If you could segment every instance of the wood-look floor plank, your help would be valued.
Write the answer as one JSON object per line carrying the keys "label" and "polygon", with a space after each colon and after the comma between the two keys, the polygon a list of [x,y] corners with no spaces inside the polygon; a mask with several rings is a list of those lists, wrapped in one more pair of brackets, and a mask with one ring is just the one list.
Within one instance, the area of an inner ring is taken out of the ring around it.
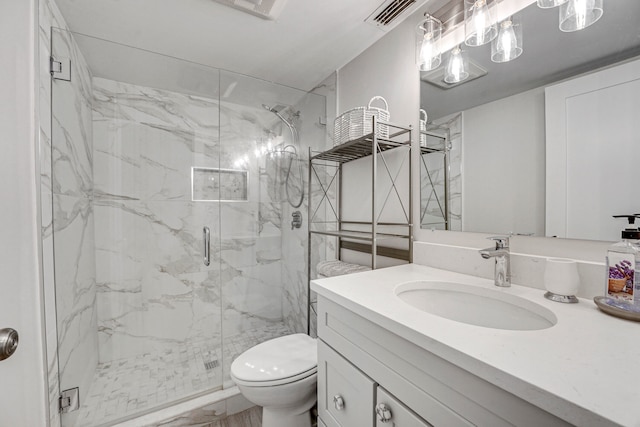
{"label": "wood-look floor plank", "polygon": [[212,423],[205,427],[261,427],[262,408],[257,406],[254,407],[216,422]]}

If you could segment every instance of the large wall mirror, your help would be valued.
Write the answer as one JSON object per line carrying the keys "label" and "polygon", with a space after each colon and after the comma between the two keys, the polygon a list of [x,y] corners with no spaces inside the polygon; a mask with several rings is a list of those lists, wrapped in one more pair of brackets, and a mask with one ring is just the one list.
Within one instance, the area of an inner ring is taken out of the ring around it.
{"label": "large wall mirror", "polygon": [[[640,0],[605,0],[603,17],[594,24],[577,32],[559,31],[558,8],[540,9],[535,2],[517,14],[522,26],[523,52],[516,60],[503,63],[492,63],[490,43],[479,47],[462,46],[478,74],[486,74],[451,87],[442,81],[442,72],[421,72],[421,107],[429,118],[421,135],[421,227],[427,229],[564,237],[597,240],[617,240],[624,225],[610,215],[640,213],[640,24]],[[446,64],[449,53],[444,52],[441,61]]]}

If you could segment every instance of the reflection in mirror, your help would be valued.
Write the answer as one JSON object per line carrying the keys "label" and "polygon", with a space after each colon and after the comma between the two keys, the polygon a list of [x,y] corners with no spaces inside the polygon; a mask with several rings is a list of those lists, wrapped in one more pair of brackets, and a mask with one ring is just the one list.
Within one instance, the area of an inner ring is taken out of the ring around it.
{"label": "reflection in mirror", "polygon": [[[423,228],[446,228],[432,224],[434,209],[432,194],[450,194],[447,200],[438,200],[448,208],[448,217],[440,220],[450,230],[495,233],[507,233],[603,240],[619,239],[618,225],[610,215],[640,212],[640,190],[632,188],[637,179],[633,174],[640,159],[640,146],[634,138],[640,131],[632,117],[640,116],[640,91],[638,67],[629,66],[640,53],[640,0],[618,0],[606,3],[602,18],[584,30],[565,34],[558,27],[558,9],[541,9],[534,3],[516,14],[522,23],[523,53],[515,60],[504,63],[492,63],[490,44],[479,47],[464,47],[472,64],[488,74],[445,90],[446,83],[429,81],[439,75],[434,72],[421,72],[421,107],[427,111],[430,121],[427,129],[440,135],[450,134],[448,182],[431,182],[426,172],[427,166],[434,167],[437,159],[421,161],[421,224]],[[605,68],[618,70],[624,66],[625,70],[592,75],[598,84],[580,80],[581,76]],[[629,159],[622,168],[600,160],[617,156]],[[622,84],[626,99],[621,105],[616,105],[614,98],[622,94],[608,89]],[[619,182],[623,190],[613,192],[610,187]],[[550,117],[551,109],[567,116]],[[449,54],[443,53],[442,62],[447,61]],[[579,96],[573,104],[566,99]],[[420,153],[422,158],[436,155]]]}
{"label": "reflection in mirror", "polygon": [[437,230],[461,230],[461,152],[461,115],[457,114],[440,125],[428,125],[425,131],[421,131],[420,140],[420,169],[421,207],[420,220],[421,228]]}
{"label": "reflection in mirror", "polygon": [[448,221],[449,217],[448,178],[449,169],[448,165],[449,149],[448,136],[449,132],[445,129],[442,135],[436,133],[432,131],[421,131],[420,157],[421,173],[421,211],[420,220],[421,226],[434,229],[445,230],[449,229]]}

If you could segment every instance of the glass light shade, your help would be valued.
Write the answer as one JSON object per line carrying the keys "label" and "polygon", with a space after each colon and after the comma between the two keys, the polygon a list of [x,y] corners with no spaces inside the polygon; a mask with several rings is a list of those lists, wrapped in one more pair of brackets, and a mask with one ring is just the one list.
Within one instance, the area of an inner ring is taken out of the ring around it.
{"label": "glass light shade", "polygon": [[445,70],[444,82],[451,84],[456,83],[466,80],[469,76],[468,69],[468,64],[465,52],[460,49],[460,47],[456,47],[451,50]]}
{"label": "glass light shade", "polygon": [[541,8],[551,8],[559,6],[565,3],[569,0],[537,0],[537,5]]}
{"label": "glass light shade", "polygon": [[496,22],[493,14],[488,5],[488,0],[464,0],[465,34],[465,44],[469,46],[480,46],[490,42],[496,37],[498,32]]}
{"label": "glass light shade", "polygon": [[417,60],[417,64],[420,71],[427,71],[435,69],[441,64],[441,48],[440,44],[442,32],[442,26],[441,22],[430,16],[418,25],[416,31]]}
{"label": "glass light shade", "polygon": [[491,50],[491,60],[498,63],[510,61],[520,56],[523,52],[522,43],[522,27],[519,19],[515,17],[510,17],[500,23],[497,37],[492,41]]}
{"label": "glass light shade", "polygon": [[560,6],[559,27],[562,32],[569,32],[581,30],[593,24],[601,18],[603,14],[603,0],[570,0]]}

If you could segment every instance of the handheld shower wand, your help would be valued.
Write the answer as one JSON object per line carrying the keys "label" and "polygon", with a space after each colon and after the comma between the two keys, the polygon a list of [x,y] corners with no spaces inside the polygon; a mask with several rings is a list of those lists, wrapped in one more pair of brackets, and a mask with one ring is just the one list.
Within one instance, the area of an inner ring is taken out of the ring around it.
{"label": "handheld shower wand", "polygon": [[[298,140],[298,132],[294,125],[283,117],[280,113],[284,107],[280,106],[272,107],[262,103],[263,108],[273,113],[288,127],[292,137],[292,144],[286,146],[285,149],[290,147],[294,150],[290,159],[285,180],[285,189],[287,196],[287,201],[292,207],[297,208],[301,206],[304,198],[304,194],[303,173],[301,163],[299,162],[297,150]],[[289,192],[289,181],[291,174],[291,170],[294,159],[294,156],[298,164],[298,170],[300,181],[300,187],[301,191],[300,198],[297,202],[291,200],[291,196]]]}

